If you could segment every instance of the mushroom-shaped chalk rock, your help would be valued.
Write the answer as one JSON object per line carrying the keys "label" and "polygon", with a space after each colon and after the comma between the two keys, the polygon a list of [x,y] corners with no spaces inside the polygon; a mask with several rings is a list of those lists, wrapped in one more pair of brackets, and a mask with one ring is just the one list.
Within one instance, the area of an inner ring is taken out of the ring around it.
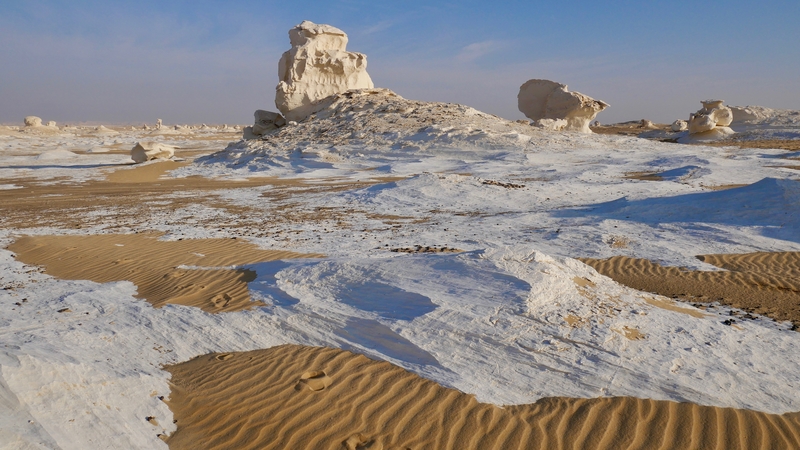
{"label": "mushroom-shaped chalk rock", "polygon": [[571,92],[567,90],[567,85],[548,80],[532,79],[521,85],[518,97],[518,108],[527,117],[535,121],[542,119],[565,119],[567,123],[565,130],[587,133],[592,133],[589,126],[599,112],[608,107],[607,103],[592,98],[577,92]]}

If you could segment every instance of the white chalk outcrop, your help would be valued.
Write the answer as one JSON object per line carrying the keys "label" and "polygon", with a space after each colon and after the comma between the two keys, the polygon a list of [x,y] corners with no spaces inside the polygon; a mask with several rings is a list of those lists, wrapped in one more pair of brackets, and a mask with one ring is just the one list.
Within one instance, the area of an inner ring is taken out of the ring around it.
{"label": "white chalk outcrop", "polygon": [[733,116],[733,124],[755,123],[759,123],[767,121],[771,118],[786,111],[782,111],[760,106],[746,106],[742,107],[736,106],[730,106]]}
{"label": "white chalk outcrop", "polygon": [[291,49],[283,54],[279,63],[279,83],[276,89],[276,105],[287,121],[300,121],[317,111],[314,103],[327,97],[345,92],[352,89],[372,89],[374,85],[366,70],[368,60],[364,54],[346,51],[347,35],[340,29],[327,25],[319,25],[306,20],[289,31]]}
{"label": "white chalk outcrop", "polygon": [[156,159],[171,159],[174,155],[175,147],[161,143],[155,142],[138,142],[131,151],[131,157],[136,163],[140,163]]}
{"label": "white chalk outcrop", "polygon": [[688,133],[678,139],[678,143],[685,143],[710,141],[723,139],[735,133],[732,129],[728,127],[733,121],[733,113],[731,109],[723,105],[724,100],[706,100],[701,102],[704,106],[695,113],[691,114],[688,124]]}
{"label": "white chalk outcrop", "polygon": [[518,108],[525,116],[534,121],[539,121],[543,119],[563,120],[567,122],[564,130],[586,133],[592,133],[589,126],[599,112],[608,107],[607,103],[592,98],[577,92],[571,92],[567,90],[567,85],[548,80],[532,79],[521,85],[518,97]]}

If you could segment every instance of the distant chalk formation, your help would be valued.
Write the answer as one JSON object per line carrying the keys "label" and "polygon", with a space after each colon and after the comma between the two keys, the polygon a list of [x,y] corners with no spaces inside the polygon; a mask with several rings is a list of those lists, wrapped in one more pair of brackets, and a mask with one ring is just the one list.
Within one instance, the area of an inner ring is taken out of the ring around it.
{"label": "distant chalk formation", "polygon": [[[589,126],[599,112],[608,107],[607,103],[592,98],[577,92],[571,92],[567,90],[567,85],[543,79],[531,79],[524,83],[520,88],[518,96],[518,108],[525,116],[534,121],[534,125],[552,129],[556,123],[562,130],[592,133]],[[556,121],[561,120],[567,121],[565,126],[561,127],[559,122],[542,122],[548,120]]]}
{"label": "distant chalk formation", "polygon": [[174,155],[175,147],[161,143],[155,142],[138,142],[131,151],[131,157],[136,163],[140,163],[156,159],[171,159]]}
{"label": "distant chalk formation", "polygon": [[733,120],[733,113],[731,109],[723,105],[724,100],[706,100],[701,102],[703,107],[695,113],[691,114],[688,123],[688,134],[678,139],[678,143],[686,143],[719,140],[735,133],[729,126]]}
{"label": "distant chalk formation", "polygon": [[304,21],[289,31],[289,37],[292,48],[283,54],[279,63],[279,83],[276,89],[276,105],[286,121],[301,121],[318,110],[315,104],[319,100],[354,89],[372,89],[374,85],[366,70],[368,60],[364,54],[346,51],[347,35],[340,29],[327,25]]}
{"label": "distant chalk formation", "polygon": [[24,119],[24,125],[27,127],[37,127],[42,126],[42,119],[36,116],[26,116]]}
{"label": "distant chalk formation", "polygon": [[56,121],[48,121],[45,125],[41,118],[36,116],[26,116],[23,120],[24,126],[20,131],[31,134],[38,135],[51,135],[60,134],[61,130],[56,125]]}

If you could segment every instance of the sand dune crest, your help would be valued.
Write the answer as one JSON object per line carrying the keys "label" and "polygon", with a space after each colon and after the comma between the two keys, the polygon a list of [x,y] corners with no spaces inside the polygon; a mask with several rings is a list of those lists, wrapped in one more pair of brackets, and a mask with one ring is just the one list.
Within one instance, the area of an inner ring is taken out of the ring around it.
{"label": "sand dune crest", "polygon": [[[173,388],[168,402],[179,427],[167,440],[171,448],[238,449],[332,448],[355,449],[486,449],[564,449],[571,448],[620,449],[751,449],[800,448],[800,413],[777,415],[684,403],[626,398],[575,399],[550,397],[529,405],[500,407],[477,402],[474,397],[441,386],[391,364],[337,349],[285,345],[269,349],[241,353],[223,362],[215,355],[207,355],[167,368],[171,373]],[[309,376],[309,368],[322,368],[332,381],[325,390],[296,389],[298,377]]]}

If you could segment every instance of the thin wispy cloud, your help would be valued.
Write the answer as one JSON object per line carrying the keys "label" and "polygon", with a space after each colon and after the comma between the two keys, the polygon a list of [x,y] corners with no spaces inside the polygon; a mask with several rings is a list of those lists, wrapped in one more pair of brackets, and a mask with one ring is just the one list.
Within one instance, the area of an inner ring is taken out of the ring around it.
{"label": "thin wispy cloud", "polygon": [[504,47],[505,43],[501,41],[491,40],[485,40],[487,41],[476,42],[463,47],[456,57],[457,60],[464,63],[472,62],[486,55],[496,51]]}
{"label": "thin wispy cloud", "polygon": [[361,34],[366,36],[378,33],[389,29],[394,26],[394,21],[385,20],[376,23],[373,25],[361,30]]}

